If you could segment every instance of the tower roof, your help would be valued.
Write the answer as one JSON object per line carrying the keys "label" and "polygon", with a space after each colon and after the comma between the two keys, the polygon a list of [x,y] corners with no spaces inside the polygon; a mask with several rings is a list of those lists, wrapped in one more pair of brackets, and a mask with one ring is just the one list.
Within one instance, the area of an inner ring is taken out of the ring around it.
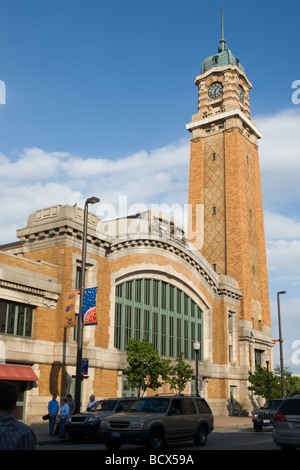
{"label": "tower roof", "polygon": [[209,56],[203,61],[202,68],[202,74],[213,68],[218,67],[223,67],[227,65],[234,65],[244,71],[243,67],[239,60],[240,59],[235,58],[231,51],[228,49],[226,41],[224,38],[224,32],[223,11],[223,7],[221,7],[221,38],[219,42],[218,53],[214,55]]}

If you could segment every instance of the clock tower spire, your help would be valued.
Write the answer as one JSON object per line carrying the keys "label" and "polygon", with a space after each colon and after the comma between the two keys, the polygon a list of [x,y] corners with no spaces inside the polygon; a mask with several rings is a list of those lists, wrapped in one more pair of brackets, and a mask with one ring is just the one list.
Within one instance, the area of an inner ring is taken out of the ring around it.
{"label": "clock tower spire", "polygon": [[227,46],[226,42],[224,38],[224,30],[223,13],[223,6],[221,6],[221,39],[219,45],[218,51],[221,52],[225,50],[227,50]]}
{"label": "clock tower spire", "polygon": [[221,14],[221,38],[217,53],[206,58],[202,64],[201,75],[197,76],[195,81],[198,91],[198,108],[187,128],[191,136],[189,188],[189,219],[188,234],[190,242],[200,251],[218,274],[231,276],[237,280],[243,293],[243,298],[240,315],[254,329],[270,328],[270,316],[264,227],[259,165],[258,142],[262,135],[251,118],[249,95],[252,86],[241,63],[228,48],[224,37],[223,8]]}

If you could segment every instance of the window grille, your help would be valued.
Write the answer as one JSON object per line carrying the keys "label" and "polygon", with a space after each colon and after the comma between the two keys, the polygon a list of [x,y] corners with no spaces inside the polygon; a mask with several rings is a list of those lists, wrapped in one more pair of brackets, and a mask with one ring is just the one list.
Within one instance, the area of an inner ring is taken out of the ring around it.
{"label": "window grille", "polygon": [[160,355],[168,357],[178,357],[181,352],[185,359],[195,359],[195,354],[193,348],[194,341],[198,340],[201,345],[199,359],[202,360],[203,329],[202,324],[202,310],[189,296],[180,289],[166,282],[160,280],[147,278],[127,281],[116,286],[114,341],[114,346],[120,350],[125,350],[129,338],[140,340],[147,338],[153,345]]}

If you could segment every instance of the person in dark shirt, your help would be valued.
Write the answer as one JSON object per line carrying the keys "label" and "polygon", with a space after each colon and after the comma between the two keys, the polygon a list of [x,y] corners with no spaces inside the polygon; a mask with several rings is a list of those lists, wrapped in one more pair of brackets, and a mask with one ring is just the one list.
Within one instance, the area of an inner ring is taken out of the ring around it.
{"label": "person in dark shirt", "polygon": [[13,383],[2,381],[4,382],[0,382],[0,450],[34,450],[36,447],[36,436],[30,427],[19,421],[15,420],[13,413],[16,407],[18,392],[17,388]]}
{"label": "person in dark shirt", "polygon": [[69,415],[71,416],[75,413],[76,407],[76,403],[74,399],[73,399],[71,394],[69,394],[65,397],[67,397],[69,408]]}

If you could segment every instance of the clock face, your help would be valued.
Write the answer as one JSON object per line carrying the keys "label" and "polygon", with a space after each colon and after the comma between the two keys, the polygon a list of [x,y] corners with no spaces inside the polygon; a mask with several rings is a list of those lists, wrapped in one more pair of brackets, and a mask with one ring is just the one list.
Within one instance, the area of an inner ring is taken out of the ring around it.
{"label": "clock face", "polygon": [[239,85],[238,90],[238,94],[239,98],[242,103],[244,102],[244,91],[241,85]]}
{"label": "clock face", "polygon": [[219,97],[222,93],[223,89],[223,86],[221,82],[213,82],[215,83],[211,84],[208,90],[208,95],[211,99],[215,99]]}

